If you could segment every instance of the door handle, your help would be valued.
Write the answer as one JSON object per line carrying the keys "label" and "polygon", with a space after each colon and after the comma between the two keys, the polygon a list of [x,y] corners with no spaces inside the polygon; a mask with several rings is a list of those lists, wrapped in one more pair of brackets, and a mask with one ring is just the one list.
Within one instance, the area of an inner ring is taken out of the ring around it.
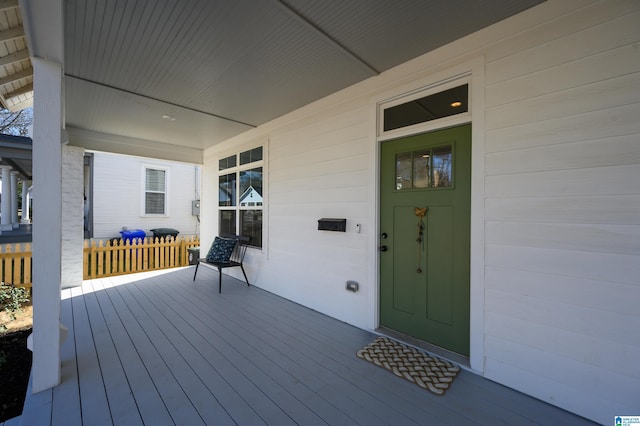
{"label": "door handle", "polygon": [[379,248],[379,251],[384,252],[386,252],[388,249],[389,248],[385,245],[381,245]]}

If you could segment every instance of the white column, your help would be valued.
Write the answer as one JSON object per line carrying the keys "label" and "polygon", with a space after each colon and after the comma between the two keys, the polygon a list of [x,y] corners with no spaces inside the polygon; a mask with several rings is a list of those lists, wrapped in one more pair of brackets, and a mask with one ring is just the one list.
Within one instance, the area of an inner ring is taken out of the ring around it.
{"label": "white column", "polygon": [[23,179],[22,192],[22,214],[21,223],[26,224],[30,224],[29,203],[28,199],[30,195],[28,189],[28,181]]}
{"label": "white column", "polygon": [[65,145],[62,150],[62,204],[65,210],[62,219],[62,234],[61,285],[63,289],[82,285],[83,277],[83,247],[84,237],[83,216],[84,152],[83,148]]}
{"label": "white column", "polygon": [[16,171],[11,171],[10,174],[11,198],[11,223],[13,228],[15,229],[19,227],[18,212],[18,187],[17,189],[18,175],[19,173]]}
{"label": "white column", "polygon": [[62,143],[61,139],[63,110],[62,85],[63,77],[61,64],[34,56],[32,60],[34,73],[33,172],[33,185],[35,192],[36,206],[33,219],[33,334],[32,386],[34,394],[60,384],[61,375],[60,336],[61,286],[61,247],[62,233],[61,229],[62,207]]}
{"label": "white column", "polygon": [[0,201],[0,230],[4,231],[13,229],[11,218],[11,179],[10,174],[12,167],[5,165],[0,165],[2,184],[2,197]]}

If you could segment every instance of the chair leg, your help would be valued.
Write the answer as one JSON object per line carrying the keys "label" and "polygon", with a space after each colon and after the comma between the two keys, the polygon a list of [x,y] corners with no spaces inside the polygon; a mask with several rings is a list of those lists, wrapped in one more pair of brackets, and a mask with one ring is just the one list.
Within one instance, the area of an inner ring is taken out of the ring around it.
{"label": "chair leg", "polygon": [[221,293],[222,279],[222,268],[218,268],[219,276],[219,293]]}
{"label": "chair leg", "polygon": [[194,274],[193,281],[195,281],[198,270],[199,264],[201,262],[198,262],[197,261],[196,266]]}
{"label": "chair leg", "polygon": [[247,276],[247,275],[242,265],[240,265],[241,268],[246,281],[248,286],[250,286]]}

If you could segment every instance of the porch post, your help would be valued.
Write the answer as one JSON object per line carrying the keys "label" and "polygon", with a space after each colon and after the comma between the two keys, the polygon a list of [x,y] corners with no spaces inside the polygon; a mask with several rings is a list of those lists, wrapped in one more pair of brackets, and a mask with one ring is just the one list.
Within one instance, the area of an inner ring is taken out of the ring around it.
{"label": "porch post", "polygon": [[0,201],[0,230],[5,231],[13,229],[11,218],[11,183],[10,172],[13,167],[6,165],[0,165],[2,182],[2,197]]}
{"label": "porch post", "polygon": [[19,227],[18,214],[18,187],[17,189],[18,175],[19,173],[16,171],[11,171],[10,174],[11,196],[11,222],[14,229]]}
{"label": "porch post", "polygon": [[22,192],[22,214],[21,223],[26,224],[30,224],[29,204],[28,200],[29,196],[28,185],[28,181],[23,179]]}
{"label": "porch post", "polygon": [[33,346],[32,385],[34,394],[60,384],[61,374],[60,335],[61,284],[62,198],[62,143],[63,109],[62,88],[63,76],[61,63],[33,57],[34,82],[33,173],[33,185],[36,203],[34,211],[33,230]]}

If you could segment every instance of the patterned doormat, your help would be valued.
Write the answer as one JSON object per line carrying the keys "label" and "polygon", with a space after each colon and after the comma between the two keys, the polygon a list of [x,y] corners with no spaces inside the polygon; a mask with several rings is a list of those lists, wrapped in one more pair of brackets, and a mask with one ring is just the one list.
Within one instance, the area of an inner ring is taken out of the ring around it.
{"label": "patterned doormat", "polygon": [[407,346],[385,337],[377,337],[375,341],[358,351],[356,356],[392,372],[396,375],[414,383],[423,388],[428,390],[437,395],[443,395],[450,385],[460,369],[451,363],[429,355],[414,348]]}

